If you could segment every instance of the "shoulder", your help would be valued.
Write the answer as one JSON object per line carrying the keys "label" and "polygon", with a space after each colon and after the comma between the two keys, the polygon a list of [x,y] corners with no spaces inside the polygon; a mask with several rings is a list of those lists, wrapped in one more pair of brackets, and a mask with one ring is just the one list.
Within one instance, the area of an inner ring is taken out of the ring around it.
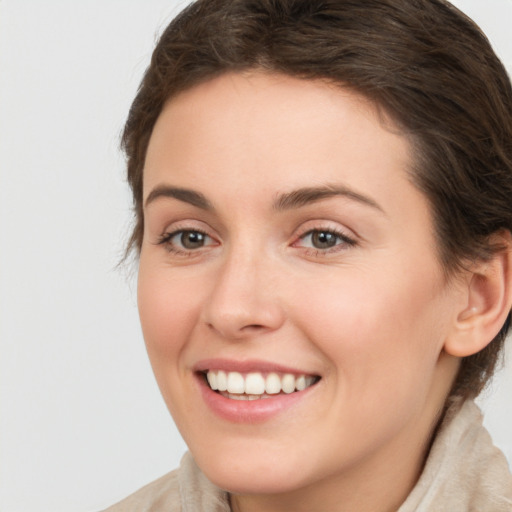
{"label": "shoulder", "polygon": [[198,467],[190,453],[186,453],[182,459],[179,469],[173,471],[150,483],[118,503],[110,507],[102,512],[229,512],[230,510],[228,494],[208,480]]}
{"label": "shoulder", "polygon": [[471,400],[461,405],[457,405],[448,413],[432,446],[420,479],[399,512],[446,510],[457,512],[477,511],[482,512],[510,512],[512,508],[512,479],[506,458],[493,444],[490,436],[482,424],[482,416],[477,406]]}
{"label": "shoulder", "polygon": [[106,509],[102,512],[154,512],[164,510],[171,512],[181,512],[182,508],[181,503],[179,485],[179,469],[176,469],[143,487],[120,502]]}

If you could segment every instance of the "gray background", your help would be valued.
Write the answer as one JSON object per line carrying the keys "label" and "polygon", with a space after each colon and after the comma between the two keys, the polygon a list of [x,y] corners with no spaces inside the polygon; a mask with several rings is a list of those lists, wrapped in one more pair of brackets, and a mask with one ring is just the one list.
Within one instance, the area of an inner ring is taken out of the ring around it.
{"label": "gray background", "polygon": [[[83,512],[97,510],[121,498],[176,466],[185,448],[160,397],[147,360],[137,318],[134,272],[116,269],[130,225],[130,200],[123,174],[123,162],[117,148],[120,130],[158,33],[187,1],[157,0],[47,0],[0,0],[0,495],[0,512]],[[456,3],[482,25],[510,70],[512,66],[512,0],[460,0]],[[496,442],[512,462],[512,361],[493,383],[491,396],[484,399],[487,423]]]}

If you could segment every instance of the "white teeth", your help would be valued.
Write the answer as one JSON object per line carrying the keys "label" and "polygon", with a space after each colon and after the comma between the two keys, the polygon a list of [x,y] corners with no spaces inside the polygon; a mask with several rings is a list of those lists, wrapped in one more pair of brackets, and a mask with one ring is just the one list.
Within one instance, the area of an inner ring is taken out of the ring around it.
{"label": "white teeth", "polygon": [[213,390],[217,390],[218,389],[217,382],[217,375],[213,372],[208,372],[207,377],[207,379],[211,389]]}
{"label": "white teeth", "polygon": [[300,391],[304,390],[307,386],[306,385],[306,378],[305,376],[301,376],[296,379],[296,384],[295,382],[296,388],[299,392]]}
{"label": "white teeth", "polygon": [[267,394],[277,394],[281,392],[281,380],[279,376],[275,373],[270,373],[267,377],[265,381],[265,389]]}
{"label": "white teeth", "polygon": [[245,393],[252,395],[262,395],[265,391],[265,381],[263,377],[260,373],[249,373],[245,379]]}
{"label": "white teeth", "polygon": [[248,396],[247,396],[243,394],[233,394],[229,393],[228,396],[230,399],[239,400],[248,400]]}
{"label": "white teeth", "polygon": [[234,394],[228,393],[227,396],[231,399],[243,401],[243,400],[248,401],[259,400],[257,399],[263,398],[259,395],[245,394]]}
{"label": "white teeth", "polygon": [[[225,372],[221,370],[221,371],[217,372],[217,379],[216,385],[217,383],[217,389],[220,391],[226,391],[227,389],[227,377]],[[214,373],[212,372],[207,372],[210,373]]]}
{"label": "white teeth", "polygon": [[244,378],[241,373],[235,372],[229,372],[227,376],[227,390],[230,394],[235,393],[245,393],[245,385]]}
{"label": "white teeth", "polygon": [[287,394],[291,393],[295,391],[295,379],[294,375],[290,374],[285,374],[283,378],[282,379],[282,391]]}
{"label": "white teeth", "polygon": [[282,392],[288,394],[298,391],[302,391],[316,382],[315,377],[303,375],[296,376],[292,374],[288,374],[280,375],[274,372],[270,373],[265,376],[258,372],[252,372],[245,375],[238,372],[227,372],[220,370],[209,370],[206,376],[211,389],[221,391],[223,395],[236,400],[254,400],[264,398],[270,398],[270,395],[275,395]]}

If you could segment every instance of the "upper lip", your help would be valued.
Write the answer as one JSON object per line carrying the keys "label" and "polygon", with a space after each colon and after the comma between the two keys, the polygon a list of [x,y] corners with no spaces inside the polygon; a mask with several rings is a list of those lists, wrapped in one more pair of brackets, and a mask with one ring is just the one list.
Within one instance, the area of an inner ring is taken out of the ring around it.
{"label": "upper lip", "polygon": [[206,372],[209,370],[222,370],[228,372],[235,372],[244,373],[257,372],[268,373],[272,372],[299,375],[316,376],[316,373],[291,367],[277,363],[257,359],[239,361],[235,360],[219,358],[213,358],[211,359],[205,359],[198,362],[192,367],[195,372]]}

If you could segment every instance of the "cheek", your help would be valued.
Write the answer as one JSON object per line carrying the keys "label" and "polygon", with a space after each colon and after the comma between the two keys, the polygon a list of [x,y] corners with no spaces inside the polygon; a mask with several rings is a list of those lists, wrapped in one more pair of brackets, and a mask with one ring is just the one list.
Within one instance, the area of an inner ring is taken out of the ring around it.
{"label": "cheek", "polygon": [[200,300],[198,293],[191,293],[192,281],[174,277],[169,268],[158,264],[150,265],[141,257],[141,263],[139,267],[138,290],[138,305],[141,325],[148,355],[156,381],[166,404],[172,416],[176,419],[180,418],[179,412],[187,409],[188,381],[185,377],[186,368],[183,364],[184,356],[192,333],[197,323],[199,312],[198,304]]}
{"label": "cheek", "polygon": [[434,371],[444,337],[442,293],[436,290],[432,279],[425,279],[425,275],[436,275],[409,270],[384,272],[381,266],[379,272],[359,272],[349,270],[335,278],[305,290],[296,290],[294,296],[305,296],[309,299],[295,312],[303,329],[331,363],[331,375],[347,401],[357,398],[369,404],[380,401],[393,390],[394,400],[407,399],[410,393],[427,394],[429,379]]}
{"label": "cheek", "polygon": [[198,310],[198,300],[197,293],[190,293],[190,281],[173,278],[169,270],[144,264],[141,256],[138,283],[138,306],[142,329],[150,360],[156,372],[158,365],[175,361],[179,353],[185,345],[187,339],[197,320]]}

